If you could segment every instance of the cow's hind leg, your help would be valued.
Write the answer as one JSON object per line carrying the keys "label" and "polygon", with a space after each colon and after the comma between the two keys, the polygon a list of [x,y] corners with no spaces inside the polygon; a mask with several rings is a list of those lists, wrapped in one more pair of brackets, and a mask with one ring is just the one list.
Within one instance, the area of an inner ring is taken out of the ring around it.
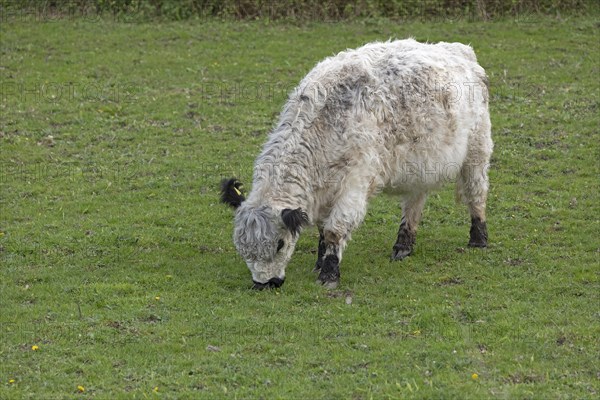
{"label": "cow's hind leg", "polygon": [[322,226],[319,226],[319,236],[318,251],[318,255],[317,259],[313,272],[320,272],[324,262],[324,258],[326,250],[323,228]]}
{"label": "cow's hind leg", "polygon": [[417,193],[404,198],[402,204],[402,218],[398,233],[397,240],[393,248],[392,256],[392,260],[401,260],[412,253],[414,244],[416,239],[416,231],[422,215],[423,208],[426,198],[426,193]]}
{"label": "cow's hind leg", "polygon": [[462,167],[460,175],[457,181],[457,194],[467,205],[470,213],[471,221],[469,247],[487,247],[488,235],[486,221],[486,204],[488,189],[488,177],[487,172],[489,160],[489,155],[482,160],[468,162]]}

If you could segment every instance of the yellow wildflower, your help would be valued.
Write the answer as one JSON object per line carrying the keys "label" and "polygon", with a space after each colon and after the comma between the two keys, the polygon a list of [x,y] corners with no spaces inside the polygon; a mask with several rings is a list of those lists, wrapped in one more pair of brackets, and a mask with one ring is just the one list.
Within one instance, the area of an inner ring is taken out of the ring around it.
{"label": "yellow wildflower", "polygon": [[479,376],[478,375],[477,373],[473,373],[471,376],[471,377],[473,380],[477,380]]}
{"label": "yellow wildflower", "polygon": [[85,388],[83,386],[79,385],[78,384],[77,388],[79,392],[84,392],[85,390]]}
{"label": "yellow wildflower", "polygon": [[34,351],[35,351],[39,350],[39,346],[35,345],[34,345],[30,348]]}
{"label": "yellow wildflower", "polygon": [[15,383],[16,382],[15,379],[10,379],[8,382],[11,384]]}

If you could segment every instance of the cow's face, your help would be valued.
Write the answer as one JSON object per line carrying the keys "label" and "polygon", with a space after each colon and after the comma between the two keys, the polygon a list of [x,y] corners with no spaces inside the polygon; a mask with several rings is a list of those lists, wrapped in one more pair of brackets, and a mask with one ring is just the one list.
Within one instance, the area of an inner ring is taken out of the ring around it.
{"label": "cow's face", "polygon": [[278,219],[275,211],[269,207],[263,207],[256,209],[245,208],[243,204],[236,212],[234,234],[234,241],[236,248],[246,263],[251,272],[255,290],[282,286],[285,279],[285,270],[296,245],[297,238],[284,228]]}
{"label": "cow's face", "polygon": [[222,192],[222,201],[231,205],[236,209],[234,233],[233,237],[236,248],[246,263],[251,272],[255,289],[260,289],[280,287],[285,279],[285,269],[293,252],[302,226],[307,223],[308,217],[300,208],[294,209],[276,209],[267,205],[255,206],[247,204],[241,193],[239,182],[232,180],[223,183]]}

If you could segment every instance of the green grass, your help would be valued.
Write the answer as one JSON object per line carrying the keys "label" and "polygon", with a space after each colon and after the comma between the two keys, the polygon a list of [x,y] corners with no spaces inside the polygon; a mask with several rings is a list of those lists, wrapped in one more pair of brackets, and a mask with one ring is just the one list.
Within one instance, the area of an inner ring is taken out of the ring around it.
{"label": "green grass", "polygon": [[[256,22],[221,23],[216,21],[134,24],[103,20],[3,21],[1,28],[0,107],[0,399],[123,398],[406,399],[410,398],[591,399],[600,394],[599,219],[599,17],[583,18],[547,18],[480,22],[394,23],[381,21],[293,26]],[[221,177],[236,175],[250,185],[252,164],[289,91],[322,57],[370,41],[409,36],[422,40],[471,42],[491,80],[491,110],[495,145],[488,212],[490,247],[485,251],[465,249],[470,225],[465,207],[454,203],[452,185],[429,197],[413,257],[399,263],[388,262],[399,221],[398,199],[384,194],[372,200],[365,223],[356,232],[343,258],[341,287],[331,292],[316,285],[312,270],[318,236],[314,228],[304,231],[280,291],[250,291],[250,274],[232,245],[232,212],[218,203],[217,187]]]}

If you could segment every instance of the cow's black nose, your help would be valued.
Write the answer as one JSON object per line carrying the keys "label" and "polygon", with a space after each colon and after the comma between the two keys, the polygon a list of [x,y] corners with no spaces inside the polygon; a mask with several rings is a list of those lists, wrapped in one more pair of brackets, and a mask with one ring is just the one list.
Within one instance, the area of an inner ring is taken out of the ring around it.
{"label": "cow's black nose", "polygon": [[278,278],[273,278],[269,280],[269,284],[274,288],[278,288],[282,286],[285,280],[285,278],[282,279]]}
{"label": "cow's black nose", "polygon": [[281,279],[276,277],[275,278],[271,278],[268,282],[262,283],[254,281],[253,289],[260,290],[275,288],[278,288],[282,286],[285,280],[285,278]]}

